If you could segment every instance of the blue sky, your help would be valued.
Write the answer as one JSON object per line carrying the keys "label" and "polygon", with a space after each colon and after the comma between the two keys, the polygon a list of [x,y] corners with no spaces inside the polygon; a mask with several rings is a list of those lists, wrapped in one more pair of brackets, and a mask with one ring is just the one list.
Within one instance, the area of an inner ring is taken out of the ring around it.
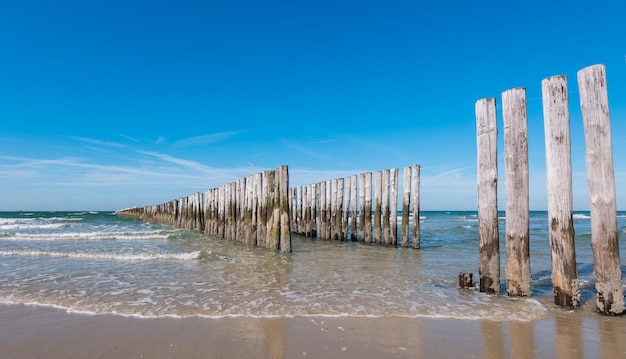
{"label": "blue sky", "polygon": [[[626,48],[625,3],[618,1],[469,1],[445,2],[390,1],[24,1],[3,1],[0,6],[0,210],[112,210],[135,205],[156,204],[224,184],[242,177],[287,163],[292,186],[388,168],[401,168],[417,163],[422,165],[421,202],[422,210],[476,210],[476,132],[474,103],[482,97],[497,97],[500,132],[499,167],[503,171],[501,92],[513,87],[526,86],[528,95],[531,209],[545,209],[545,158],[540,80],[561,73],[569,77],[575,209],[588,209],[582,126],[576,81],[577,70],[598,63],[606,64],[612,125],[618,207],[626,210]],[[504,174],[500,174],[500,209],[504,209]]]}

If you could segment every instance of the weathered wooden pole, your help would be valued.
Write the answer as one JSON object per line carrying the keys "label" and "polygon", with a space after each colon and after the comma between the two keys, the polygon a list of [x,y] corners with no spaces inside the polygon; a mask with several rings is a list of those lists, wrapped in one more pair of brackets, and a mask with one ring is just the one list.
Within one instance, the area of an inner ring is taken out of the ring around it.
{"label": "weathered wooden pole", "polygon": [[477,124],[477,156],[478,168],[477,172],[478,190],[479,253],[479,291],[489,293],[499,293],[500,287],[500,259],[497,204],[497,137],[496,114],[496,103],[495,98],[479,99],[475,105]]}
{"label": "weathered wooden pole", "polygon": [[374,222],[373,237],[374,243],[381,243],[381,229],[382,225],[381,221],[382,211],[382,171],[375,171],[375,184],[374,205]]}
{"label": "weathered wooden pole", "polygon": [[245,244],[247,240],[245,230],[245,221],[244,217],[245,209],[245,178],[241,178],[237,180],[237,234],[236,241]]}
{"label": "weathered wooden pole", "polygon": [[319,193],[318,192],[319,204],[319,217],[318,224],[319,228],[318,237],[322,239],[326,239],[326,228],[327,206],[326,204],[327,200],[326,192],[327,182],[323,181],[318,183]]}
{"label": "weathered wooden pole", "polygon": [[245,215],[247,223],[247,245],[256,245],[256,222],[253,217],[255,213],[254,202],[255,190],[254,179],[254,175],[249,175],[246,179],[246,213]]}
{"label": "weathered wooden pole", "polygon": [[345,178],[345,190],[343,206],[342,219],[342,225],[341,229],[342,235],[342,240],[350,240],[349,233],[349,218],[351,202],[351,197],[353,188],[351,186],[351,177]]}
{"label": "weathered wooden pole", "polygon": [[359,176],[359,183],[358,187],[359,195],[359,211],[358,230],[358,234],[357,236],[360,241],[364,241],[364,231],[363,229],[365,225],[365,173],[361,173]]}
{"label": "weathered wooden pole", "polygon": [[567,80],[565,76],[553,76],[542,81],[542,97],[544,121],[546,157],[546,167],[549,234],[551,250],[552,272],[552,279],[555,304],[568,308],[575,308],[580,306],[580,287],[577,274],[575,250],[573,216],[572,171],[571,158],[570,123],[568,100]]}
{"label": "weathered wooden pole", "polygon": [[338,178],[335,185],[333,190],[335,201],[335,208],[333,218],[334,224],[334,228],[333,239],[340,240],[345,240],[345,236],[342,231],[342,220],[343,208],[344,186],[344,178]]}
{"label": "weathered wooden pole", "polygon": [[331,239],[332,208],[332,188],[333,188],[332,184],[332,180],[325,181],[326,185],[326,205],[325,203],[326,208],[325,210],[326,216],[324,219],[325,234],[324,239]]}
{"label": "weathered wooden pole", "polygon": [[402,212],[401,245],[403,247],[408,247],[409,237],[409,225],[410,199],[411,177],[411,167],[408,166],[404,168],[403,185],[403,199]]}
{"label": "weathered wooden pole", "polygon": [[214,221],[215,207],[215,199],[216,201],[215,189],[211,189],[206,192],[205,197],[205,233],[214,234],[215,225]]}
{"label": "weathered wooden pole", "polygon": [[218,206],[217,229],[217,236],[223,239],[225,234],[225,209],[226,207],[225,202],[225,198],[226,194],[224,185],[218,187]]}
{"label": "weathered wooden pole", "polygon": [[290,215],[288,190],[289,188],[289,180],[288,167],[285,165],[281,165],[276,169],[277,179],[277,187],[276,191],[278,195],[278,208],[280,220],[280,229],[279,248],[282,253],[292,253],[291,240]]}
{"label": "weathered wooden pole", "polygon": [[238,233],[237,232],[237,228],[238,220],[237,222],[238,210],[238,185],[237,180],[231,183],[230,195],[231,197],[231,208],[230,223],[231,227],[230,232],[230,236],[229,240],[236,241]]}
{"label": "weathered wooden pole", "polygon": [[259,194],[258,208],[257,231],[257,246],[266,247],[267,227],[268,216],[267,207],[268,197],[267,186],[266,182],[267,182],[266,172],[260,174],[261,178],[257,184],[257,190]]}
{"label": "weathered wooden pole", "polygon": [[278,215],[280,210],[276,211],[277,202],[276,200],[277,196],[276,191],[276,170],[269,170],[265,172],[267,196],[266,200],[267,212],[267,221],[266,238],[265,243],[267,248],[274,249],[279,249],[280,231],[280,219]]}
{"label": "weathered wooden pole", "polygon": [[338,240],[340,239],[339,228],[341,222],[339,202],[339,179],[332,179],[331,182],[331,216],[331,239]]}
{"label": "weathered wooden pole", "polygon": [[504,131],[505,177],[506,199],[506,268],[507,292],[509,296],[520,296],[527,297],[531,295],[531,277],[529,243],[529,182],[528,159],[528,126],[525,88],[513,88],[502,93],[502,100]]}
{"label": "weathered wooden pole", "polygon": [[303,206],[303,186],[299,186],[296,190],[296,194],[297,198],[296,203],[297,210],[296,211],[296,227],[294,227],[294,231],[297,233],[302,234],[302,230],[303,222],[302,224]]}
{"label": "weathered wooden pole", "polygon": [[612,151],[612,142],[605,65],[595,65],[583,69],[578,72],[578,82],[585,137],[586,152],[587,179],[589,190],[589,195],[592,237],[591,241],[594,260],[594,272],[596,292],[596,304],[598,312],[608,315],[621,315],[624,311],[624,298],[618,240],[616,195]]}
{"label": "weathered wooden pole", "polygon": [[355,241],[357,240],[357,218],[356,214],[357,208],[357,175],[352,175],[354,176],[349,177],[350,183],[351,188],[352,188],[350,200],[350,215],[351,219],[350,228],[350,240]]}
{"label": "weathered wooden pole", "polygon": [[397,231],[398,227],[398,217],[397,213],[398,199],[398,168],[393,168],[390,172],[390,204],[391,210],[390,225],[391,245],[396,246],[397,244],[398,235]]}
{"label": "weathered wooden pole", "polygon": [[414,163],[412,170],[411,182],[412,208],[413,218],[412,241],[412,248],[419,249],[421,244],[420,237],[420,165]]}
{"label": "weathered wooden pole", "polygon": [[317,222],[316,206],[317,184],[310,184],[308,192],[309,200],[309,208],[308,206],[309,214],[309,224],[310,232],[312,237],[316,237],[318,229]]}
{"label": "weathered wooden pole", "polygon": [[259,228],[260,210],[260,203],[262,199],[262,173],[257,173],[253,175],[253,185],[252,220],[253,231],[252,236],[254,245],[259,245],[259,233],[258,226]]}
{"label": "weathered wooden pole", "polygon": [[309,207],[310,205],[310,195],[308,191],[310,187],[305,185],[302,190],[303,194],[303,208],[302,219],[301,234],[308,236],[310,236],[310,217],[309,219],[310,213]]}
{"label": "weathered wooden pole", "polygon": [[364,219],[363,224],[361,229],[363,240],[366,244],[371,243],[372,239],[372,172],[366,172],[364,178],[364,184],[365,199],[363,209],[364,215]]}
{"label": "weathered wooden pole", "polygon": [[390,169],[386,169],[382,171],[382,196],[381,200],[382,206],[382,243],[388,245],[391,243],[390,228],[390,217],[391,213],[390,208],[390,199],[389,195],[390,181]]}

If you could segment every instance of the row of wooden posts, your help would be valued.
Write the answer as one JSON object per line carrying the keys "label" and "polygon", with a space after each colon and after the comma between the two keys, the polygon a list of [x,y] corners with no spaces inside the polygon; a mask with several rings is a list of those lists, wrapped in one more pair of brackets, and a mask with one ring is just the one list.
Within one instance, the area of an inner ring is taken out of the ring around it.
{"label": "row of wooden posts", "polygon": [[[357,184],[357,175],[329,180],[290,189],[290,195],[292,226],[293,231],[303,235],[326,239],[361,241],[367,244],[378,243],[394,246],[398,246],[398,169],[387,169],[374,172],[374,198],[372,202],[372,172],[361,173]],[[400,245],[404,247],[420,248],[419,201],[420,167],[418,164],[404,168],[403,196]],[[410,221],[413,225],[410,233]],[[358,213],[357,210],[357,194],[358,196]]]}
{"label": "row of wooden posts", "polygon": [[[624,313],[624,295],[618,243],[617,212],[606,73],[604,65],[594,65],[578,71],[578,87],[585,134],[587,174],[589,194],[597,310],[603,314],[616,315]],[[566,76],[553,76],[542,81],[542,96],[545,134],[549,227],[555,304],[565,307],[574,308],[580,306],[580,285],[577,272],[574,241],[570,125]],[[529,244],[529,181],[528,158],[528,126],[525,88],[513,88],[502,93],[502,113],[504,125],[505,191],[506,197],[506,288],[509,296],[531,296],[531,278]],[[497,196],[497,135],[495,98],[485,98],[476,102],[478,162],[479,275],[479,291],[498,294],[500,288],[500,259]]]}
{"label": "row of wooden posts", "polygon": [[250,245],[261,246],[286,252],[291,252],[291,232],[289,216],[289,205],[288,190],[289,182],[288,167],[283,165],[274,170],[270,170],[252,175],[207,191],[203,193],[197,193],[161,204],[120,210],[116,212],[121,215],[140,218],[145,221],[169,225],[184,229],[194,230]]}
{"label": "row of wooden posts", "polygon": [[[398,245],[398,219],[397,215],[398,169],[375,171],[374,201],[372,203],[372,172],[361,173],[358,187],[356,175],[288,189],[288,166],[281,166],[277,169],[255,174],[207,191],[175,199],[162,204],[118,210],[117,214],[140,218],[145,221],[164,224],[188,230],[194,230],[250,245],[263,246],[287,252],[291,252],[291,232],[322,239],[357,240],[367,243],[381,243],[394,246]],[[404,168],[404,187],[401,240],[400,246],[419,248],[419,164]],[[413,223],[411,235],[409,235],[409,222]],[[357,217],[357,192],[360,203]]]}

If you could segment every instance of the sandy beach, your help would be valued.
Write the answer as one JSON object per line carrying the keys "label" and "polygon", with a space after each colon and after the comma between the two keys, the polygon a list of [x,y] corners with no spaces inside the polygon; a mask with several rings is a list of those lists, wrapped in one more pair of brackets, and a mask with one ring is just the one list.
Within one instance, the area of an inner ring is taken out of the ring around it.
{"label": "sandy beach", "polygon": [[617,358],[626,356],[626,317],[603,317],[594,313],[564,311],[541,321],[513,322],[411,318],[307,317],[285,318],[227,318],[221,319],[195,318],[177,319],[173,318],[141,319],[107,315],[91,316],[67,313],[56,309],[18,305],[0,307],[0,358],[308,358],[566,358]]}

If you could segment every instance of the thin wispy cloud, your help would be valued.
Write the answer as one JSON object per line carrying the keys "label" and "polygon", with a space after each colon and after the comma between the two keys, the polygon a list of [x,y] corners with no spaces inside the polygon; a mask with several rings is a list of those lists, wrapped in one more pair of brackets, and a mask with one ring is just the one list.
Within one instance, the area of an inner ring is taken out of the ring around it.
{"label": "thin wispy cloud", "polygon": [[103,141],[98,139],[89,138],[77,136],[67,136],[65,137],[70,138],[78,141],[99,145],[106,146],[120,148],[127,148],[128,146],[119,143],[107,141]]}
{"label": "thin wispy cloud", "polygon": [[166,138],[162,136],[159,136],[157,140],[153,143],[156,145],[158,145],[166,141]]}
{"label": "thin wispy cloud", "polygon": [[172,145],[175,147],[180,147],[201,146],[221,142],[227,140],[232,137],[238,134],[240,131],[226,131],[222,132],[192,137],[187,138],[177,141]]}
{"label": "thin wispy cloud", "polygon": [[137,143],[140,143],[141,141],[132,137],[119,133],[117,133],[117,135],[124,138]]}
{"label": "thin wispy cloud", "polygon": [[311,144],[322,144],[327,143],[336,142],[336,139],[324,139],[326,140],[321,140],[312,142]]}

